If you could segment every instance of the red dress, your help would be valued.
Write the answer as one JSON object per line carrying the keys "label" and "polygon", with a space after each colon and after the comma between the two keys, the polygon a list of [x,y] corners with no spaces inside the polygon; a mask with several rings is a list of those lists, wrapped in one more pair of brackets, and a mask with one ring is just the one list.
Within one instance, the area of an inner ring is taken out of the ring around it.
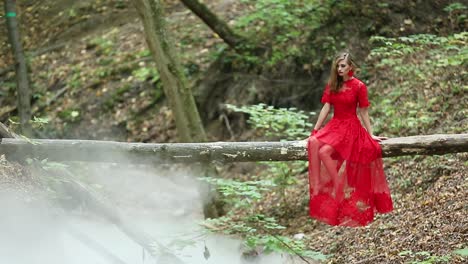
{"label": "red dress", "polygon": [[[313,170],[309,163],[310,211],[310,216],[331,225],[354,226],[363,226],[373,221],[375,211],[379,213],[386,213],[394,210],[388,186],[383,169],[380,146],[361,124],[356,112],[357,107],[369,107],[366,85],[355,77],[344,82],[342,91],[333,94],[327,85],[322,97],[322,103],[328,103],[334,107],[334,117],[321,129],[314,135],[319,142],[330,145],[334,150],[332,158],[338,172],[338,178],[344,181],[343,195],[339,200],[335,199],[335,192],[333,183],[318,154],[314,156],[308,143],[309,161],[311,164],[313,159],[319,159],[321,170]],[[317,181],[312,181],[313,177],[318,177]]]}

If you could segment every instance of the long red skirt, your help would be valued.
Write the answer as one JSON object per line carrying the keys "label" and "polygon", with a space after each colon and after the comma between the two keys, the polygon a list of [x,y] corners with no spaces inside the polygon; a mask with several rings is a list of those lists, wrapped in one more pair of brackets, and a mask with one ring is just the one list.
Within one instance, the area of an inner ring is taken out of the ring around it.
{"label": "long red skirt", "polygon": [[[332,119],[328,125],[317,133],[309,138],[308,151],[309,161],[310,217],[334,226],[364,226],[373,221],[375,212],[382,213],[387,213],[393,210],[393,205],[388,184],[385,177],[381,155],[381,149],[379,144],[373,140],[357,119],[352,118],[351,120],[344,120]],[[311,141],[315,137],[322,146],[328,145],[334,149],[330,159],[323,160],[311,148]],[[331,162],[337,173],[343,188],[336,188],[332,178],[323,162]],[[310,164],[321,164],[319,169],[313,168]]]}

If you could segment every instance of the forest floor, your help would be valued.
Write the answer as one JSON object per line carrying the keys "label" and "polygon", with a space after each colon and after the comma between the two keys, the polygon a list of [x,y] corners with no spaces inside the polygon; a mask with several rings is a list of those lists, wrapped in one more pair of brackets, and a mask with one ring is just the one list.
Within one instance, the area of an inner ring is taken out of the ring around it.
{"label": "forest floor", "polygon": [[[35,100],[44,106],[37,113],[46,112],[50,119],[47,132],[49,137],[61,137],[139,142],[175,142],[176,133],[171,113],[163,101],[159,100],[155,91],[147,88],[155,86],[146,74],[141,81],[136,79],[134,69],[142,69],[154,66],[148,57],[145,40],[135,12],[128,1],[82,1],[76,5],[72,5],[73,1],[63,1],[48,4],[43,1],[29,1],[26,23],[34,26],[24,28],[26,50],[39,52],[59,44],[58,48],[40,54],[32,59],[32,79],[36,86]],[[284,200],[279,198],[278,192],[267,193],[255,207],[259,212],[276,217],[286,228],[281,235],[305,234],[304,240],[310,249],[331,255],[328,263],[461,263],[467,260],[455,254],[454,250],[468,247],[468,210],[466,202],[468,196],[467,153],[453,155],[435,156],[425,160],[421,156],[385,159],[386,170],[396,209],[389,214],[378,215],[373,223],[366,227],[358,228],[331,227],[310,219],[307,206],[308,198],[307,175],[303,173],[296,176],[297,183],[286,188]],[[196,71],[202,73],[214,60],[208,49],[220,46],[221,40],[177,1],[164,1],[168,4],[169,24],[175,37],[179,54],[184,64],[198,65]],[[0,161],[0,190],[15,190],[22,196],[39,195],[35,179],[31,178],[22,166],[8,162],[3,157]],[[245,7],[237,1],[226,0],[222,1],[205,1],[228,22],[242,13]],[[224,176],[245,179],[261,170],[253,164],[228,165],[223,170]],[[4,84],[0,101],[0,116],[3,120],[10,114],[15,103],[12,90]],[[13,63],[2,31],[0,70]],[[0,80],[6,83],[13,74],[9,74]],[[111,70],[105,69],[111,63],[116,66]]]}
{"label": "forest floor", "polygon": [[[368,226],[360,228],[332,227],[310,219],[308,215],[308,189],[307,174],[302,174],[298,183],[293,187],[287,189],[284,201],[278,200],[278,195],[269,195],[274,199],[264,199],[258,206],[259,210],[264,210],[266,215],[275,215],[287,229],[283,231],[285,235],[304,234],[310,248],[333,256],[331,263],[405,263],[429,260],[433,263],[442,263],[445,259],[449,263],[462,263],[464,259],[452,253],[456,249],[467,248],[468,215],[466,202],[468,182],[466,175],[466,166],[459,166],[467,160],[468,154],[461,154],[432,157],[430,161],[424,161],[423,157],[417,157],[393,159],[385,159],[386,171],[394,203],[394,211],[388,214],[377,215],[375,221]],[[277,207],[271,206],[277,202]],[[296,186],[303,186],[302,190]],[[442,168],[439,163],[445,164]],[[407,173],[412,170],[417,172]]]}

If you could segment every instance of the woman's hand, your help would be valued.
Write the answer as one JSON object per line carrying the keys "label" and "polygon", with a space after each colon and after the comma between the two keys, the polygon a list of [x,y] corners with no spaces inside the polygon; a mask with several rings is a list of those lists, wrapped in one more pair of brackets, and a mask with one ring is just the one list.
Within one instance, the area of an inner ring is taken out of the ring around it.
{"label": "woman's hand", "polygon": [[313,136],[319,131],[317,129],[313,129],[310,133],[310,136],[309,137]]}
{"label": "woman's hand", "polygon": [[303,141],[308,142],[310,138],[311,137],[315,135],[318,131],[317,129],[313,129],[310,134],[311,135],[303,140]]}
{"label": "woman's hand", "polygon": [[380,142],[384,140],[388,139],[388,137],[384,137],[380,136],[371,135],[372,139],[373,139],[378,142]]}

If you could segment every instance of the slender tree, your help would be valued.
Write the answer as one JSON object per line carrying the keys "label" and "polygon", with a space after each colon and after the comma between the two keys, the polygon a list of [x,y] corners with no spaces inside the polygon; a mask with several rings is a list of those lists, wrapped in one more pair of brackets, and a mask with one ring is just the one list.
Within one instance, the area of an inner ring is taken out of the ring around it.
{"label": "slender tree", "polygon": [[17,88],[17,106],[20,122],[21,132],[27,136],[32,136],[32,130],[30,122],[31,118],[31,93],[29,85],[27,66],[23,48],[20,37],[16,9],[16,0],[4,0],[5,11],[8,31],[9,39],[12,49],[15,61]]}
{"label": "slender tree", "polygon": [[247,42],[245,38],[237,34],[222,20],[215,14],[205,5],[197,0],[181,0],[182,3],[196,15],[222,39],[227,44],[232,48],[237,50],[241,49],[239,44],[244,44]]}
{"label": "slender tree", "polygon": [[[188,85],[187,81],[182,69],[173,49],[174,45],[166,29],[166,24],[164,16],[164,10],[160,0],[132,0],[142,21],[148,46],[151,52],[162,81],[165,94],[168,99],[174,114],[179,141],[186,142],[205,142],[207,139],[203,126],[191,89]],[[217,193],[208,185],[209,189],[202,192],[204,194],[209,194],[205,197],[204,206],[204,211],[205,217],[210,218],[219,216],[221,207],[217,198]],[[216,171],[213,166],[206,165],[199,168],[199,172],[204,175],[216,176]]]}
{"label": "slender tree", "polygon": [[182,69],[173,49],[174,46],[166,29],[163,6],[159,0],[134,0],[133,2],[143,23],[146,39],[162,81],[165,94],[169,101],[174,114],[179,140],[183,142],[203,142],[207,140],[191,89],[188,85],[187,81]]}

